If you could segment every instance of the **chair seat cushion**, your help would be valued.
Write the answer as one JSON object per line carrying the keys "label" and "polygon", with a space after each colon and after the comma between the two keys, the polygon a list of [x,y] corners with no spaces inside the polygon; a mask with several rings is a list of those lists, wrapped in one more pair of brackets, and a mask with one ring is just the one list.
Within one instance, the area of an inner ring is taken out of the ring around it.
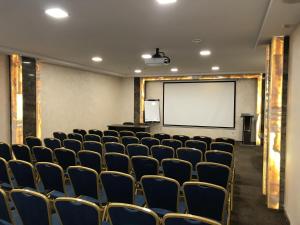
{"label": "chair seat cushion", "polygon": [[159,217],[163,217],[165,215],[169,213],[175,213],[172,211],[160,208],[151,208],[151,210],[153,210]]}
{"label": "chair seat cushion", "polygon": [[65,197],[66,195],[62,192],[54,190],[48,193],[48,194],[51,199],[55,199],[59,197]]}
{"label": "chair seat cushion", "polygon": [[140,206],[144,206],[145,204],[145,199],[143,195],[142,195],[139,194],[135,196],[135,200],[134,204]]}
{"label": "chair seat cushion", "polygon": [[83,200],[84,200],[94,203],[98,205],[101,205],[101,201],[92,197],[87,196],[83,195],[82,195],[77,198],[79,198]]}
{"label": "chair seat cushion", "polygon": [[12,224],[4,220],[1,220],[0,218],[0,225],[12,225]]}
{"label": "chair seat cushion", "polygon": [[12,186],[8,183],[1,183],[0,187],[5,190],[11,190],[12,188]]}
{"label": "chair seat cushion", "polygon": [[57,213],[51,215],[51,219],[52,225],[60,225],[61,224],[60,221],[59,217]]}

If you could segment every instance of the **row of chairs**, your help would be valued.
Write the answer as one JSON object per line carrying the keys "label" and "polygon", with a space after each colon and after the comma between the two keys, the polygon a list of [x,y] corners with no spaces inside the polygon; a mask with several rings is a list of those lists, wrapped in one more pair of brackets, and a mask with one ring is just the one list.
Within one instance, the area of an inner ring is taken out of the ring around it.
{"label": "row of chairs", "polygon": [[[119,203],[110,203],[107,208],[108,220],[102,220],[100,208],[96,205],[87,201],[76,199],[78,198],[65,198],[67,197],[57,198],[54,202],[55,212],[54,216],[51,211],[51,204],[43,195],[29,190],[24,190],[16,189],[11,192],[11,197],[20,215],[23,225],[42,225],[55,225],[59,224],[66,225],[80,225],[84,224],[93,225],[109,225],[122,225],[126,224],[135,225],[142,225],[140,224],[150,225],[222,225],[218,222],[207,218],[189,214],[169,213],[164,216],[161,220],[154,211],[150,209],[129,204]],[[10,224],[16,224],[13,218],[12,212],[8,206],[8,198],[5,192],[0,189],[0,203],[1,209],[0,220]]]}

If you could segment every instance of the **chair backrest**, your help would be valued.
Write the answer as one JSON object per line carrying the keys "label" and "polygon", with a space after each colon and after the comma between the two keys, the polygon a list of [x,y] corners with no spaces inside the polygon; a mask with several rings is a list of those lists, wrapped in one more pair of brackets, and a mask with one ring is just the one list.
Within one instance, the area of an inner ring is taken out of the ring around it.
{"label": "chair backrest", "polygon": [[207,150],[210,149],[210,145],[212,142],[212,138],[211,137],[203,136],[195,136],[194,135],[193,140],[197,140],[206,142],[207,146]]}
{"label": "chair backrest", "polygon": [[160,176],[146,175],[141,178],[141,183],[145,197],[146,201],[146,204],[148,208],[158,208],[168,210],[174,212],[178,212],[179,193],[180,187],[179,183],[175,180],[170,178]]}
{"label": "chair backrest", "polygon": [[140,140],[145,137],[151,137],[151,134],[148,132],[136,132],[136,137]]}
{"label": "chair backrest", "polygon": [[162,225],[220,225],[222,224],[216,221],[203,217],[193,215],[189,214],[172,213],[168,213],[170,214],[165,215],[162,220]]}
{"label": "chair backrest", "polygon": [[81,144],[83,141],[83,136],[81,134],[77,133],[70,133],[66,136],[68,136],[68,139],[76,140],[80,142]]}
{"label": "chair backrest", "polygon": [[134,156],[148,156],[149,154],[149,148],[147,146],[140,144],[128,144],[127,147],[127,152],[130,158]]}
{"label": "chair backrest", "polygon": [[0,143],[0,158],[4,158],[7,162],[8,161],[12,159],[12,153],[10,148],[8,144],[1,142]]}
{"label": "chair backrest", "polygon": [[185,146],[190,148],[194,148],[202,151],[203,154],[205,154],[205,152],[207,149],[207,143],[203,141],[195,140],[188,140],[185,142]]}
{"label": "chair backrest", "polygon": [[162,163],[163,172],[165,176],[176,180],[181,185],[183,185],[183,183],[191,180],[192,176],[192,165],[190,162],[178,159],[164,159],[163,158]]}
{"label": "chair backrest", "polygon": [[140,182],[140,179],[145,175],[158,175],[159,171],[159,161],[151,157],[143,156],[133,156],[131,159],[131,161],[135,176],[137,182]]}
{"label": "chair backrest", "polygon": [[8,164],[6,160],[2,158],[0,158],[0,187],[6,190],[9,190],[13,188],[11,178],[9,174]]}
{"label": "chair backrest", "polygon": [[231,153],[223,151],[214,150],[210,150],[205,153],[205,158],[207,162],[213,162],[225,165],[231,168],[232,166],[233,159],[233,155]]}
{"label": "chair backrest", "polygon": [[201,162],[196,165],[196,166],[198,178],[199,181],[213,184],[218,185],[226,189],[227,189],[230,175],[230,168],[227,166],[221,164],[208,162]]}
{"label": "chair backrest", "polygon": [[75,195],[78,196],[82,196],[80,195],[91,197],[97,200],[99,200],[99,177],[98,173],[94,170],[86,167],[78,166],[72,166],[67,169]]}
{"label": "chair backrest", "polygon": [[45,138],[44,141],[45,147],[49,148],[49,149],[53,150],[57,148],[61,148],[62,146],[61,147],[62,142],[59,139],[55,138]]}
{"label": "chair backrest", "polygon": [[29,163],[25,161],[17,160],[10,160],[8,163],[11,170],[15,179],[16,183],[18,188],[31,188],[37,190],[37,184],[35,178],[34,170],[33,166]]}
{"label": "chair backrest", "polygon": [[114,142],[108,142],[104,144],[106,152],[107,153],[118,153],[125,154],[125,146],[123,144]]}
{"label": "chair backrest", "polygon": [[76,164],[76,156],[75,151],[64,148],[58,148],[60,149],[55,149],[54,152],[56,158],[58,163],[63,169],[65,172],[69,166],[75,166]]}
{"label": "chair backrest", "polygon": [[129,144],[137,144],[139,143],[139,139],[137,137],[131,136],[123,136],[121,139],[122,145],[123,143],[125,147]]}
{"label": "chair backrest", "polygon": [[86,134],[84,137],[84,141],[90,141],[101,142],[101,137],[97,135],[93,134]]}
{"label": "chair backrest", "polygon": [[179,159],[187,161],[191,163],[193,167],[194,171],[195,170],[197,163],[201,162],[203,160],[203,156],[202,151],[201,151],[197,149],[185,147],[181,147],[183,148],[178,148],[176,152]]}
{"label": "chair backrest", "polygon": [[11,191],[11,197],[23,223],[23,225],[51,225],[51,216],[50,205],[48,199],[43,195],[37,192],[21,189],[15,189]]}
{"label": "chair backrest", "polygon": [[29,136],[25,138],[25,139],[27,145],[30,149],[31,151],[33,147],[38,146],[42,146],[42,141],[37,137],[31,136]]}
{"label": "chair backrest", "polygon": [[30,150],[28,146],[27,145],[19,144],[13,144],[12,146],[12,150],[16,159],[24,161],[31,163],[32,162],[32,158]]}
{"label": "chair backrest", "polygon": [[163,133],[156,133],[152,136],[155,138],[159,140],[160,142],[165,139],[171,139],[171,135]]}
{"label": "chair backrest", "polygon": [[235,140],[231,138],[221,137],[218,138],[217,139],[216,137],[215,142],[221,142],[228,143],[234,146],[235,144]]}
{"label": "chair backrest", "polygon": [[119,132],[114,130],[106,130],[104,131],[103,132],[104,136],[110,136],[119,137]]}
{"label": "chair backrest", "polygon": [[113,171],[103,171],[100,175],[101,182],[102,184],[107,197],[107,201],[110,203],[111,202],[115,202],[133,204],[134,202],[135,186],[135,182],[132,176],[130,175],[119,172]]}
{"label": "chair backrest", "polygon": [[102,143],[105,144],[109,142],[113,142],[118,143],[119,142],[119,138],[114,136],[103,136],[102,139]]}
{"label": "chair backrest", "polygon": [[135,137],[135,133],[132,131],[122,130],[124,131],[119,131],[119,133],[120,137],[131,136],[131,137]]}
{"label": "chair backrest", "polygon": [[175,156],[175,152],[173,148],[168,146],[160,145],[153,145],[150,150],[153,157],[154,158],[158,160],[161,165],[162,160],[165,159],[170,158],[174,158]]}
{"label": "chair backrest", "polygon": [[109,217],[109,219],[113,225],[124,225],[124,221],[126,221],[126,224],[135,225],[159,225],[159,217],[151,210],[146,208],[128,204],[120,203],[112,203],[110,204],[109,204],[107,209]]}
{"label": "chair backrest", "polygon": [[1,225],[2,223],[1,221],[6,222],[4,224],[14,224],[12,218],[12,214],[9,205],[9,201],[7,196],[4,190],[0,189],[0,220]]}
{"label": "chair backrest", "polygon": [[83,150],[78,152],[78,156],[81,166],[87,167],[93,169],[98,173],[102,172],[101,171],[102,165],[102,159],[100,154],[96,152],[87,150]]}
{"label": "chair backrest", "polygon": [[62,132],[53,132],[53,137],[60,140],[61,142],[62,144],[64,140],[68,138],[67,137],[66,133]]}
{"label": "chair backrest", "polygon": [[103,151],[103,147],[102,143],[91,141],[85,141],[83,144],[83,150],[88,150],[93,151],[99,153],[102,157]]}
{"label": "chair backrest", "polygon": [[186,141],[190,140],[190,137],[185,135],[173,135],[173,139],[175,139],[181,141],[183,146],[184,146]]}
{"label": "chair backrest", "polygon": [[167,146],[172,147],[176,152],[176,149],[181,147],[183,146],[181,141],[174,139],[164,139],[161,144]]}
{"label": "chair backrest", "polygon": [[223,142],[212,142],[211,145],[210,149],[213,150],[225,151],[226,152],[233,153],[234,149],[234,146],[231,144]]}
{"label": "chair backrest", "polygon": [[52,191],[58,191],[66,194],[65,182],[64,173],[62,167],[58,165],[53,163],[44,162],[40,162],[35,165],[35,166],[45,190]]}
{"label": "chair backrest", "polygon": [[82,224],[91,225],[100,225],[101,223],[100,212],[99,207],[95,204],[88,201],[83,200],[75,198],[68,198],[62,197],[64,198],[57,198],[54,203],[55,208],[57,213],[58,213],[62,225],[84,225]]}
{"label": "chair backrest", "polygon": [[101,130],[95,129],[91,129],[87,132],[90,134],[99,135],[97,136],[103,137],[103,132]]}
{"label": "chair backrest", "polygon": [[143,139],[142,137],[141,144],[146,145],[150,150],[153,145],[158,145],[160,144],[160,140],[156,138],[152,137],[144,137]]}
{"label": "chair backrest", "polygon": [[53,155],[52,150],[46,147],[40,146],[36,146],[32,148],[32,151],[34,155],[37,162],[53,162]]}
{"label": "chair backrest", "polygon": [[118,171],[124,173],[129,173],[130,171],[130,165],[129,158],[127,155],[118,153],[106,153],[105,155],[105,159],[108,171]]}
{"label": "chair backrest", "polygon": [[73,133],[77,133],[82,135],[83,138],[87,133],[86,130],[82,129],[73,129]]}
{"label": "chair backrest", "polygon": [[76,153],[80,151],[81,149],[82,151],[82,145],[80,141],[73,139],[65,139],[63,142],[64,147],[67,149],[73,150]]}
{"label": "chair backrest", "polygon": [[187,213],[195,215],[204,217],[218,221],[223,221],[223,213],[225,209],[225,205],[227,197],[227,191],[223,188],[219,186],[207,183],[199,182],[186,182],[183,186],[184,195],[187,209]]}

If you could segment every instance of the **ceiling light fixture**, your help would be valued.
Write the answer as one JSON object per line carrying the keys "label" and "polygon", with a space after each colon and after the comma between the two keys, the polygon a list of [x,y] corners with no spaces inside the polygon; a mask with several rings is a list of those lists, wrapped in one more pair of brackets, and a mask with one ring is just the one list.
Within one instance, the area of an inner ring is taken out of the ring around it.
{"label": "ceiling light fixture", "polygon": [[142,72],[142,70],[138,69],[137,68],[134,72],[138,74]]}
{"label": "ceiling light fixture", "polygon": [[31,62],[29,61],[24,61],[21,63],[26,64],[31,64]]}
{"label": "ceiling light fixture", "polygon": [[97,62],[102,62],[103,60],[101,57],[97,56],[93,57],[92,56],[92,61]]}
{"label": "ceiling light fixture", "polygon": [[220,70],[220,67],[218,66],[212,66],[211,70],[216,71]]}
{"label": "ceiling light fixture", "polygon": [[144,59],[148,59],[152,58],[151,54],[143,54],[141,57]]}
{"label": "ceiling light fixture", "polygon": [[174,72],[178,72],[178,68],[171,68],[171,70],[169,71]]}
{"label": "ceiling light fixture", "polygon": [[209,50],[201,50],[200,53],[201,56],[207,56],[211,55],[211,51]]}
{"label": "ceiling light fixture", "polygon": [[47,15],[52,17],[56,19],[63,19],[68,17],[69,15],[66,11],[60,8],[50,8],[45,10],[45,14],[47,14]]}
{"label": "ceiling light fixture", "polygon": [[170,4],[175,3],[178,1],[176,0],[155,0],[160,4]]}

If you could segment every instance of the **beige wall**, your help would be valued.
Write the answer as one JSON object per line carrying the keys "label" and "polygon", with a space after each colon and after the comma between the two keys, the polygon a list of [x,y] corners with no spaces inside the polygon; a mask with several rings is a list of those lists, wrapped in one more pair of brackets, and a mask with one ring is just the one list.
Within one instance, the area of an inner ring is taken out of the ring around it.
{"label": "beige wall", "polygon": [[[52,136],[52,132],[57,130],[67,132],[71,132],[73,128],[92,129],[107,129],[107,124],[120,123],[126,120],[132,120],[133,116],[133,82],[124,78],[103,75],[70,68],[43,63],[41,66],[41,94],[42,126],[42,137]],[[132,94],[126,89],[132,87]],[[124,100],[129,101],[128,107]]]}
{"label": "beige wall", "polygon": [[8,143],[10,143],[10,99],[9,80],[9,65],[8,56],[6,55],[1,55],[0,53],[0,141]]}
{"label": "beige wall", "polygon": [[[242,124],[241,113],[250,113],[255,115],[256,111],[256,97],[257,83],[255,78],[250,80],[238,80],[236,88],[236,129],[206,128],[177,127],[165,127],[161,124],[157,125],[153,125],[151,129],[152,132],[160,132],[172,134],[185,134],[190,136],[201,135],[209,136],[214,138],[217,137],[229,137],[233,138],[237,140],[242,140]],[[161,111],[161,119],[162,121],[163,109],[163,82],[158,81],[156,82],[147,82],[146,91],[146,99],[160,99],[161,105],[160,109]],[[255,136],[253,135],[253,141]]]}
{"label": "beige wall", "polygon": [[285,208],[288,216],[292,225],[296,225],[300,224],[300,186],[299,175],[300,169],[299,165],[300,159],[300,150],[299,146],[300,128],[300,100],[300,62],[299,64],[300,56],[300,25],[291,36],[290,43],[289,71],[288,86],[288,96],[287,129],[287,141],[286,170],[285,203]]}

